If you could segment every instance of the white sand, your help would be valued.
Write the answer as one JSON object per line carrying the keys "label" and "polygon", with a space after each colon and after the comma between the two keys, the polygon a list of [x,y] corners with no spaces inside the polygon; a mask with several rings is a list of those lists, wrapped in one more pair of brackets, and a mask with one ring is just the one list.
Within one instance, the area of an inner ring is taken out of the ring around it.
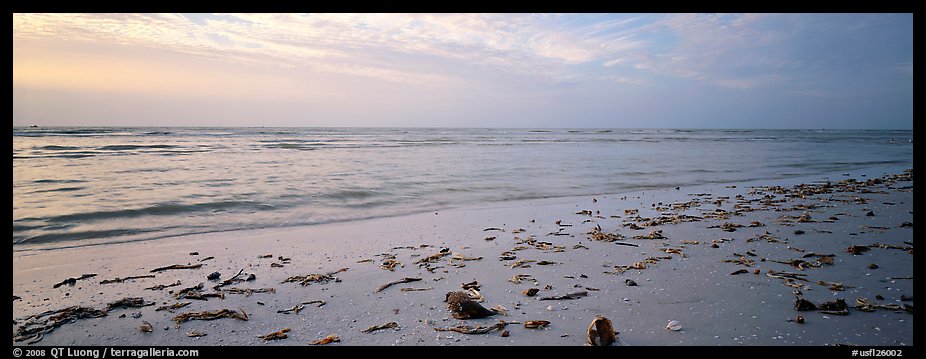
{"label": "white sand", "polygon": [[[45,335],[38,345],[302,345],[335,333],[344,345],[584,345],[587,326],[597,314],[610,318],[622,341],[629,345],[913,345],[913,315],[900,311],[861,312],[852,308],[847,316],[795,311],[793,289],[764,274],[769,270],[807,274],[803,297],[816,303],[842,298],[853,308],[857,297],[885,304],[914,304],[900,301],[901,294],[913,296],[913,280],[887,277],[913,277],[913,255],[903,250],[874,248],[859,256],[844,252],[847,246],[880,243],[902,246],[913,241],[912,228],[900,228],[902,222],[913,222],[912,182],[897,182],[893,186],[910,188],[879,193],[833,193],[788,200],[782,207],[811,203],[827,206],[806,211],[815,221],[837,216],[837,221],[777,225],[782,216],[800,216],[802,211],[754,211],[725,220],[712,219],[633,230],[623,226],[626,209],[638,209],[642,217],[659,217],[650,205],[680,203],[701,197],[701,205],[681,213],[700,216],[715,209],[717,196],[730,196],[720,207],[731,212],[739,193],[750,199],[762,196],[747,194],[750,186],[807,183],[820,178],[717,185],[622,194],[524,201],[346,223],[208,234],[148,241],[51,250],[17,247],[13,253],[13,296],[13,316],[21,325],[22,317],[74,305],[99,308],[124,297],[142,297],[157,304],[143,308],[113,309],[107,317],[76,320]],[[274,288],[276,293],[226,294],[225,299],[189,300],[192,304],[175,312],[155,311],[155,307],[176,302],[166,291],[151,291],[142,288],[181,281],[176,290],[202,282],[209,288],[216,284],[205,277],[216,270],[225,280],[242,269],[258,279],[227,287]],[[446,293],[478,280],[485,307],[504,306],[510,315],[468,320],[453,319],[443,302]],[[533,247],[515,252],[517,259],[548,260],[560,264],[511,269],[512,261],[499,261],[500,254],[517,246],[514,237],[529,238],[565,247],[563,252],[543,251]],[[506,326],[511,336],[501,337],[497,331],[482,335],[434,331],[435,327],[490,325],[498,321],[550,320],[545,329],[527,329],[517,323]],[[227,308],[246,311],[250,320],[223,319],[175,324],[170,320],[179,313]],[[594,241],[586,235],[597,223],[605,231],[632,237],[660,228],[667,239],[628,239],[620,242],[638,244],[639,248]],[[835,264],[802,270],[769,260],[795,260],[810,252],[835,255]],[[103,285],[101,280],[148,274],[151,269],[172,264],[192,264],[213,255],[200,269],[162,271],[153,278]],[[442,267],[431,273],[413,262],[439,251],[440,247],[482,260],[461,262],[445,257],[433,265]],[[349,270],[334,275],[342,281],[304,286],[282,282],[290,276],[332,272],[345,267]],[[672,256],[642,269],[609,275],[616,265],[629,265],[653,256]],[[757,254],[751,267],[721,262],[749,251]],[[539,298],[583,290],[589,296],[574,300],[540,301]],[[729,222],[747,225],[759,220],[765,227],[743,227],[731,232],[706,227]],[[256,336],[291,327],[288,339],[266,342]],[[421,277],[422,281],[396,285],[374,294],[376,287],[403,277]],[[402,265],[391,271],[380,268],[383,253],[392,253]],[[276,313],[311,300],[325,300],[325,306],[308,305],[298,314]],[[55,282],[93,272],[99,276],[53,289]],[[508,281],[515,274],[531,274],[539,283],[514,284]],[[365,327],[396,321],[400,328],[363,333]],[[883,175],[886,169],[852,173],[861,181]],[[867,205],[819,200],[832,197],[838,199],[868,198]],[[816,281],[844,282],[845,291],[831,291]],[[785,242],[746,241],[767,232]],[[561,236],[546,235],[559,229],[555,221],[571,224]],[[669,319],[681,322],[682,331],[664,330]],[[271,268],[279,255],[292,259],[281,268]],[[536,297],[526,297],[520,292],[531,287],[542,289]],[[137,330],[144,320],[156,329],[148,334]],[[661,251],[666,247],[681,249],[686,257]],[[184,334],[195,329],[207,335],[192,339]],[[575,213],[582,210],[599,211],[602,218]],[[787,321],[801,314],[807,319],[803,325]],[[711,249],[712,239],[733,238]],[[834,174],[828,178],[835,182],[851,177]],[[403,293],[406,287],[434,289]],[[746,268],[750,273],[730,275],[734,270]],[[633,279],[639,286],[625,286],[625,279]],[[494,226],[506,231],[483,231]],[[888,227],[883,231],[861,226]]]}

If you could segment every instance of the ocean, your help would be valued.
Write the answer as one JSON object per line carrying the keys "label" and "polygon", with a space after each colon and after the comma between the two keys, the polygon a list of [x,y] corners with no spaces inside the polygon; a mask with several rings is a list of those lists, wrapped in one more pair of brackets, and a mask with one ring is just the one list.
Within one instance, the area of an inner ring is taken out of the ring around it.
{"label": "ocean", "polygon": [[13,127],[13,249],[49,249],[126,241],[147,240],[187,234],[302,225],[390,216],[514,200],[622,193],[644,189],[797,177],[886,166],[913,166],[913,131],[873,130],[725,130],[671,129],[457,129],[391,128],[117,128]]}

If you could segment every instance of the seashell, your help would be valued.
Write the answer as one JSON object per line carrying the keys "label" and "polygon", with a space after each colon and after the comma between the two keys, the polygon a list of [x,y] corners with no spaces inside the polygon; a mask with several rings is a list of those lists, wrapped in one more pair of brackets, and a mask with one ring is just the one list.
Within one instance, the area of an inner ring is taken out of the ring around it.
{"label": "seashell", "polygon": [[599,315],[592,322],[589,326],[586,343],[592,346],[607,346],[611,345],[617,341],[616,333],[613,329],[611,321],[604,317]]}
{"label": "seashell", "polygon": [[667,324],[665,328],[665,329],[673,331],[678,331],[682,329],[681,323],[675,320],[670,320]]}
{"label": "seashell", "polygon": [[139,328],[141,332],[150,333],[153,331],[153,327],[149,322],[145,321],[143,321],[143,323]]}

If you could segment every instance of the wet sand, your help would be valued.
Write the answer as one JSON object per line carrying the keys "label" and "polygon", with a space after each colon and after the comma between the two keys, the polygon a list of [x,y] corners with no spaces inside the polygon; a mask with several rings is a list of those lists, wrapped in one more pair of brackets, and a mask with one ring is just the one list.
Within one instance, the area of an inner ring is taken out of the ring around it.
{"label": "wet sand", "polygon": [[[149,241],[48,250],[17,246],[13,253],[13,345],[198,345],[306,345],[334,333],[341,341],[325,345],[584,345],[588,326],[597,314],[610,319],[622,343],[635,346],[838,345],[913,345],[913,210],[912,177],[895,168],[882,168],[830,176],[640,191],[632,193],[512,202],[387,218],[302,227],[216,233]],[[141,297],[152,306],[109,309],[105,317],[78,319],[37,337],[16,335],[32,315],[76,305],[100,310],[125,297]],[[446,293],[477,280],[485,308],[502,306],[508,314],[468,320],[454,319],[444,302]],[[224,298],[176,299],[171,293],[203,283],[205,292],[239,272],[256,279],[220,287]],[[542,319],[551,323],[537,330],[510,323],[504,330],[475,335],[434,330],[462,325],[489,326],[501,320],[515,323]],[[232,318],[174,323],[177,314],[221,309],[247,313],[247,321]],[[848,315],[794,309],[798,296],[817,305],[843,298],[848,306]],[[286,282],[289,277],[331,273],[329,282]],[[590,239],[598,225],[603,233],[617,233],[625,238],[611,242]],[[266,341],[257,337],[289,327],[286,339]],[[858,298],[889,306],[866,311],[856,308]],[[151,270],[174,264],[203,265],[197,269]],[[415,263],[446,248],[448,253],[423,266]],[[803,199],[795,184],[817,184],[830,180],[831,187],[804,187]],[[421,278],[374,292],[383,284],[404,278]],[[540,300],[577,292],[588,292],[577,299]],[[97,275],[53,288],[56,283],[84,274]],[[363,329],[392,322],[398,326],[367,333]],[[189,301],[180,309],[156,311],[156,307]],[[149,275],[155,276],[104,284],[104,280]],[[234,293],[230,288],[270,290],[274,292]],[[869,249],[857,255],[845,251],[856,244]],[[664,329],[671,319],[681,324],[678,331]],[[662,239],[633,239],[647,236],[660,229]],[[390,258],[397,262],[391,271],[380,266]],[[182,284],[160,290],[144,289],[178,282]],[[298,313],[279,313],[306,302]],[[537,296],[527,297],[522,291],[537,287]],[[510,280],[518,274],[530,275],[517,284]],[[218,281],[206,279],[213,271],[222,274]],[[145,322],[152,324],[151,333],[138,329]],[[187,337],[192,330],[207,334],[200,337]],[[520,267],[512,267],[520,260],[534,260]],[[804,323],[793,321],[802,314]]]}

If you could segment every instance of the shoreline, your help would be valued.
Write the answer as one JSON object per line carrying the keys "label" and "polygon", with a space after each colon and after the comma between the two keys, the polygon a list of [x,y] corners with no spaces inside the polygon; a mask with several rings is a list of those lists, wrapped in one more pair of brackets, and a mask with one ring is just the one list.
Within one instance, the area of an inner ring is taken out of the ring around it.
{"label": "shoreline", "polygon": [[[436,211],[465,211],[498,208],[511,208],[568,203],[574,203],[588,197],[626,196],[649,191],[668,191],[669,188],[652,187],[633,189],[618,192],[578,195],[572,195],[508,200],[507,199],[481,204],[470,204],[425,210],[351,219],[346,219],[315,223],[283,225],[269,227],[219,230],[137,239],[112,239],[96,243],[96,239],[54,241],[34,243],[18,243],[14,245],[13,252],[43,251],[76,248],[115,245],[128,243],[165,240],[195,236],[222,234],[233,234],[239,232],[283,230],[329,225],[420,215]],[[898,173],[912,166],[902,165],[892,165],[880,167],[871,167],[847,171],[838,171],[815,175],[790,175],[785,177],[756,179],[745,181],[737,181],[733,180],[698,184],[684,187],[689,189],[710,188],[729,185],[747,186],[774,183],[782,185],[790,185],[804,182],[828,179],[832,181],[838,181],[846,176],[865,177],[878,176],[890,173]]]}
{"label": "shoreline", "polygon": [[[871,313],[851,309],[847,316],[794,311],[794,289],[765,274],[770,270],[808,274],[802,297],[817,304],[841,297],[853,308],[857,298],[885,297],[877,303],[914,304],[900,299],[901,293],[912,297],[913,280],[883,280],[890,277],[913,277],[912,255],[900,250],[875,248],[857,256],[842,251],[850,245],[880,243],[902,246],[913,241],[911,228],[897,227],[912,220],[912,181],[909,191],[852,194],[869,199],[867,204],[819,202],[820,198],[846,194],[833,193],[786,200],[785,204],[816,203],[838,206],[806,209],[815,222],[780,224],[783,215],[799,216],[805,211],[751,211],[740,216],[661,225],[635,230],[622,226],[635,208],[642,217],[657,217],[663,212],[694,215],[717,208],[710,200],[726,197],[719,207],[732,212],[738,193],[750,200],[749,187],[759,184],[788,186],[808,181],[807,177],[719,184],[606,195],[550,198],[497,203],[425,213],[305,226],[208,233],[179,237],[48,250],[13,250],[14,291],[13,319],[74,305],[99,308],[125,297],[141,297],[155,305],[113,310],[106,317],[76,320],[45,334],[39,345],[303,345],[335,333],[341,340],[333,345],[583,345],[588,324],[599,314],[611,319],[623,343],[630,345],[913,345],[912,314],[882,310]],[[239,271],[256,275],[256,280],[229,286],[249,289],[274,288],[274,293],[226,294],[224,299],[188,300],[191,304],[175,311],[155,311],[156,307],[181,302],[163,292],[143,288],[182,281],[174,290],[204,283],[207,289],[217,284],[205,276],[218,271],[223,281]],[[487,308],[501,304],[510,315],[468,320],[453,320],[443,301],[445,293],[477,280]],[[552,323],[544,329],[528,329],[512,323],[506,327],[511,337],[501,337],[497,331],[477,336],[433,330],[460,325],[491,325],[499,321],[547,320]],[[249,320],[190,321],[176,325],[171,319],[180,313],[220,309],[245,310]],[[834,254],[834,264],[800,271],[788,265],[759,259],[786,261],[810,253]],[[883,167],[829,175],[833,183],[852,177],[865,182],[897,168]],[[101,285],[103,280],[153,274],[149,270],[173,264],[203,264],[202,268],[159,272],[153,277]],[[349,267],[333,276],[341,281],[306,285],[283,282],[290,277],[334,272]],[[587,233],[598,224],[603,232],[623,234],[634,247],[592,240]],[[445,248],[472,260],[455,260],[449,255],[433,262],[433,272],[414,263]],[[700,204],[681,211],[656,211],[650,204],[688,203],[696,198]],[[755,263],[749,268],[722,260],[738,260],[732,253],[756,253]],[[604,274],[651,257],[671,257],[617,274]],[[406,277],[423,279],[374,293],[374,289],[388,282]],[[730,222],[746,226],[756,220],[764,227],[742,227],[730,232],[708,227]],[[578,299],[540,301],[538,297],[561,296],[579,290],[588,294]],[[287,339],[266,341],[256,337],[290,327]],[[98,276],[52,289],[52,284],[87,273]],[[513,269],[512,264],[522,259],[556,263]],[[396,321],[398,328],[365,333],[363,329]],[[538,282],[509,283],[515,274],[531,274]],[[326,303],[307,305],[296,314],[277,313],[317,299]],[[665,239],[629,239],[662,229]],[[843,291],[831,291],[815,282],[844,283]],[[499,260],[500,254],[521,246],[513,260]],[[379,267],[390,256],[399,263],[390,271]],[[664,330],[669,319],[681,322],[681,331]],[[766,233],[782,242],[749,241]],[[533,286],[540,290],[536,297],[527,297],[520,292]],[[184,334],[194,329],[209,335],[192,339]],[[807,318],[803,325],[786,321],[800,314]],[[757,269],[762,273],[729,274],[737,269]],[[154,330],[147,334],[137,329],[146,320]],[[712,241],[732,237],[713,248]],[[406,292],[401,288],[432,289]],[[627,278],[639,285],[626,286]],[[818,221],[838,217],[833,223]],[[865,217],[863,209],[876,213]],[[665,253],[667,247],[681,253]]]}

